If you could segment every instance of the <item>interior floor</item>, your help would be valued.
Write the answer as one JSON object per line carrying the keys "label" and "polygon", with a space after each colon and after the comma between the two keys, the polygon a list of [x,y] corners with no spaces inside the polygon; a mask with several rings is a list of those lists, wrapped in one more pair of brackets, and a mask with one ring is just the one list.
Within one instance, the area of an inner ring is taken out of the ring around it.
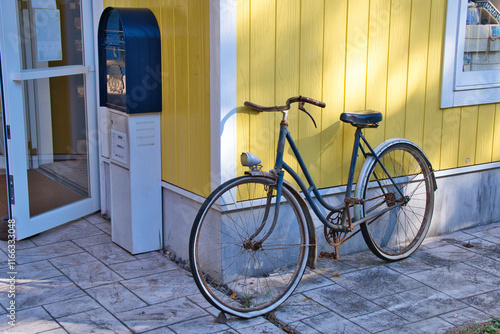
{"label": "interior floor", "polygon": [[31,170],[28,170],[28,184],[29,192],[30,216],[34,216],[57,208],[74,202],[82,199],[86,197],[46,176],[38,169]]}

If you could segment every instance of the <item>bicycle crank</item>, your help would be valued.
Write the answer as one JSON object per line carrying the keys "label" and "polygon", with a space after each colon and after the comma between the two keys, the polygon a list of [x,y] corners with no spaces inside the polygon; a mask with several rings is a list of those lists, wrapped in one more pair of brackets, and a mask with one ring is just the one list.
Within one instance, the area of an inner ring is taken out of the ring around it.
{"label": "bicycle crank", "polygon": [[[326,257],[335,259],[339,259],[339,254],[338,247],[344,243],[347,239],[347,232],[340,231],[336,231],[331,229],[324,225],[324,235],[327,242],[334,248],[334,252],[330,253],[323,252],[318,256],[322,257]],[[335,212],[331,211],[327,217],[327,220],[333,225],[341,225],[342,213],[340,212]]]}

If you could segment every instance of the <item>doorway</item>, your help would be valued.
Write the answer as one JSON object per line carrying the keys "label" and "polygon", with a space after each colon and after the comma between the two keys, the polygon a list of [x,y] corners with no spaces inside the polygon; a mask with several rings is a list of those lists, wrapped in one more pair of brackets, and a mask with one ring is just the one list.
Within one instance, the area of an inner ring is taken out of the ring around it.
{"label": "doorway", "polygon": [[102,2],[94,0],[3,0],[0,10],[0,50],[5,57],[4,61],[3,86],[6,123],[11,127],[7,141],[9,190],[13,188],[11,199],[12,216],[16,221],[18,239],[28,237],[98,210],[99,203],[98,149],[97,138],[97,115],[94,40],[95,17],[102,11]]}
{"label": "doorway", "polygon": [[[34,216],[89,197],[89,183],[87,141],[87,131],[84,74],[74,75],[41,78],[24,82],[25,111],[28,152],[28,185],[30,208],[30,215]],[[66,66],[83,65],[83,39],[81,26],[82,12],[80,0],[66,1],[32,1],[21,1],[18,13],[24,38],[21,45],[24,70],[50,69]]]}

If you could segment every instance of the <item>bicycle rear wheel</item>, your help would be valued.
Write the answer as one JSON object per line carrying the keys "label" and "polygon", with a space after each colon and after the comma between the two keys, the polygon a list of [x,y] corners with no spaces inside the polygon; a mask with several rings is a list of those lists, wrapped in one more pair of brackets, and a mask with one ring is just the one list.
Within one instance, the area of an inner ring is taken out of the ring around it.
{"label": "bicycle rear wheel", "polygon": [[[394,261],[404,259],[417,250],[427,234],[430,224],[433,210],[435,185],[431,168],[424,154],[413,143],[406,141],[395,141],[384,149],[378,155],[386,170],[372,157],[366,162],[370,164],[367,175],[360,176],[361,181],[361,193],[365,202],[363,206],[363,215],[375,215],[373,219],[361,225],[362,234],[370,250],[379,257],[388,261]],[[389,176],[396,183],[399,190],[395,187]]]}
{"label": "bicycle rear wheel", "polygon": [[275,215],[276,190],[273,185],[275,181],[269,178],[244,176],[229,181],[222,185],[209,196],[198,213],[191,232],[190,243],[190,264],[194,279],[203,296],[214,306],[227,313],[246,318],[258,316],[272,311],[291,295],[301,279],[306,266],[309,248],[309,236],[305,218],[295,197],[284,186],[278,213],[273,227]]}

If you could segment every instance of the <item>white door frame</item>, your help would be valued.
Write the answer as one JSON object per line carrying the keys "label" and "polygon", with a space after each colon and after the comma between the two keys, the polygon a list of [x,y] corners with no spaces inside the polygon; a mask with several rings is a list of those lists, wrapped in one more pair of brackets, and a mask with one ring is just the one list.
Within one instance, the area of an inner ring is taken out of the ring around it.
{"label": "white door frame", "polygon": [[[0,9],[0,53],[2,57],[2,74],[4,94],[4,103],[6,124],[10,127],[10,137],[6,143],[8,154],[9,173],[13,176],[14,201],[11,205],[12,219],[16,220],[16,235],[18,240],[23,239],[78,218],[98,210],[100,203],[98,159],[97,100],[96,75],[95,71],[96,51],[96,35],[99,18],[102,11],[102,0],[82,1],[82,30],[84,50],[84,65],[78,66],[68,66],[46,69],[23,70],[21,64],[21,46],[19,42],[22,36],[19,30],[18,0],[2,0],[2,5]],[[26,140],[25,115],[25,100],[23,94],[23,81],[27,80],[69,75],[80,74],[85,75],[88,149],[90,184],[90,197],[30,218],[27,172],[28,167],[26,158],[28,154]]]}

